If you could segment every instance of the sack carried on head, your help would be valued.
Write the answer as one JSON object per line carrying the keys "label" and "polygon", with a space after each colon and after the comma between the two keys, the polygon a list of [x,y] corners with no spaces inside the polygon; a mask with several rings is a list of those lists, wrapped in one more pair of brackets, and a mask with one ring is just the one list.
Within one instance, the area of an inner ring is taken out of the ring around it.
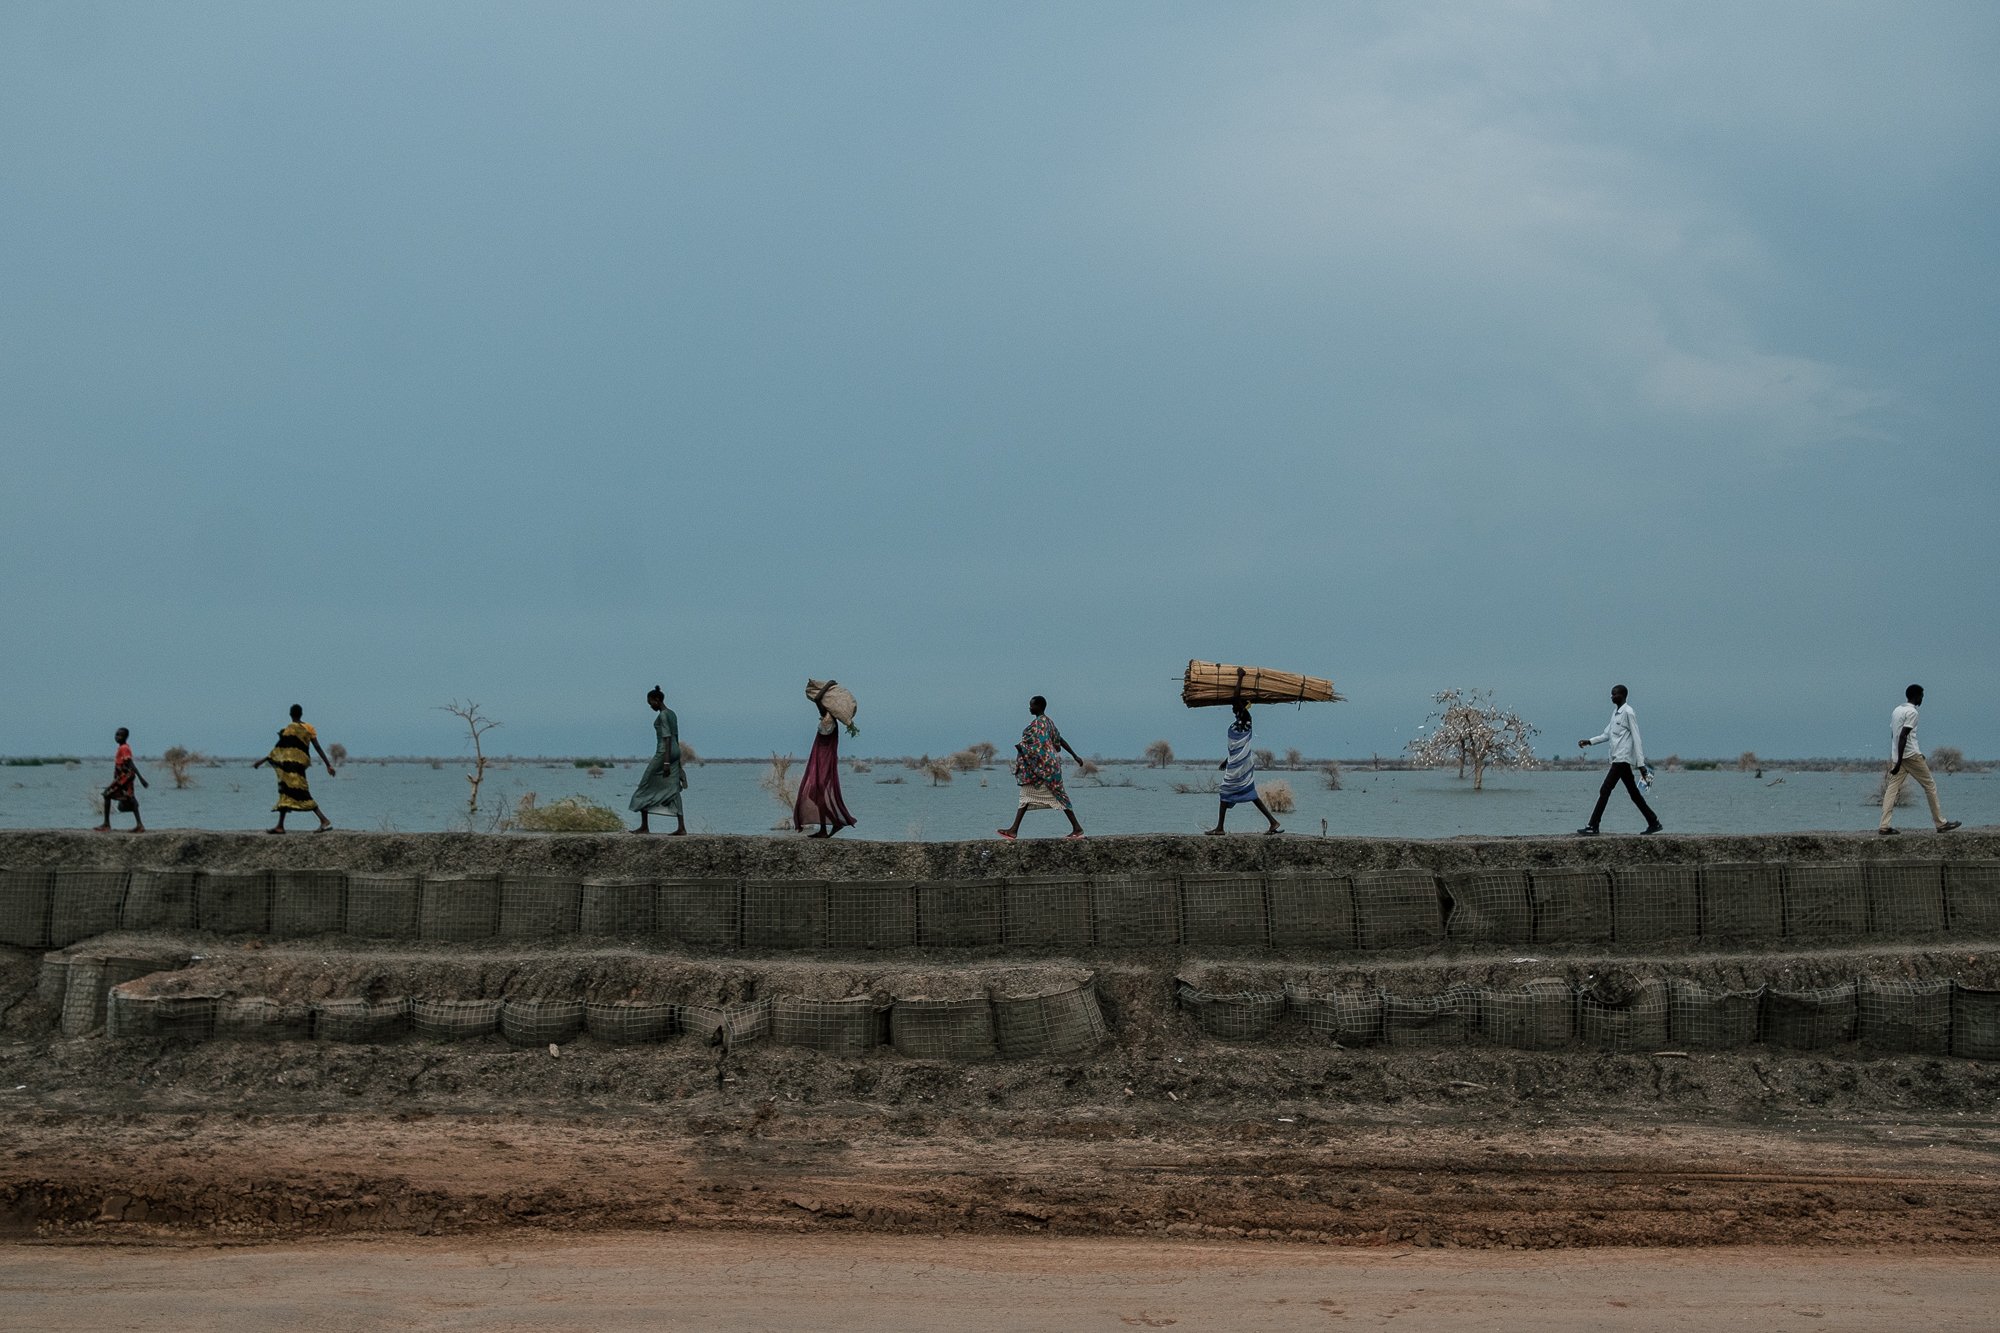
{"label": "sack carried on head", "polygon": [[851,692],[834,680],[809,679],[806,685],[806,697],[825,708],[828,713],[852,732],[857,709],[857,704]]}

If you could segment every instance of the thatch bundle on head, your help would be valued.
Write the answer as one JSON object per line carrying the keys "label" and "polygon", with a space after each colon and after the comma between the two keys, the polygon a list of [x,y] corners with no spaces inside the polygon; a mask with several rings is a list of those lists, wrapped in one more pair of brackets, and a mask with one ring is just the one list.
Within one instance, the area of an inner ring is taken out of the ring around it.
{"label": "thatch bundle on head", "polygon": [[1340,701],[1343,697],[1336,693],[1330,680],[1274,670],[1191,660],[1185,672],[1182,698],[1187,707],[1223,706],[1239,702],[1261,704]]}
{"label": "thatch bundle on head", "polygon": [[857,704],[851,692],[834,680],[809,679],[806,685],[806,698],[820,705],[837,721],[852,729],[857,710]]}

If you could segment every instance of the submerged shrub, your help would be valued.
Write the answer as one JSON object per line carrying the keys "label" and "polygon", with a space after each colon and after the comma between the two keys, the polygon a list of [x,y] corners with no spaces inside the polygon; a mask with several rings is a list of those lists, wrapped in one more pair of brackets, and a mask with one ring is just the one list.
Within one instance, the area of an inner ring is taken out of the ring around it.
{"label": "submerged shrub", "polygon": [[543,806],[537,804],[537,795],[531,791],[519,798],[511,823],[518,829],[536,832],[610,832],[622,830],[622,816],[610,808],[580,795],[565,797]]}

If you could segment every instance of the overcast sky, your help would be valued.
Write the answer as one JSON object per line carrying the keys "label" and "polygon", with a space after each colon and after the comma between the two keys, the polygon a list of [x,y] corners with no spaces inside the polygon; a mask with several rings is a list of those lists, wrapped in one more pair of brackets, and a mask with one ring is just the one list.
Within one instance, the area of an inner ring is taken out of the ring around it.
{"label": "overcast sky", "polygon": [[1351,703],[1269,713],[1261,740],[1341,756],[1402,748],[1443,686],[1491,687],[1563,751],[1604,724],[1612,682],[1629,683],[1653,754],[1878,754],[1905,684],[1928,686],[1923,740],[2000,756],[1996,408],[2000,408],[2000,6],[1976,3],[1056,4],[7,3],[0,30],[0,753],[106,752],[120,723],[141,746],[261,753],[290,702],[357,754],[455,753],[461,737],[435,705],[471,696],[502,721],[501,751],[562,754],[651,749],[645,688],[660,682],[703,753],[804,752],[809,673],[852,683],[868,754],[1011,742],[1036,691],[1084,753],[1131,754],[1153,739],[1218,754],[1223,715],[1179,705],[1178,674],[1191,656],[1332,675]]}

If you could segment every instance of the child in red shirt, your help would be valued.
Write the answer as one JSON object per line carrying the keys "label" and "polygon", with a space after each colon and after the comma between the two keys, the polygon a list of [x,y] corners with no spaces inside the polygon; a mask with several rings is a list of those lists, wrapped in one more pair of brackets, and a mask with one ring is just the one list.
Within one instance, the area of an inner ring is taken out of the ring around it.
{"label": "child in red shirt", "polygon": [[103,791],[104,819],[95,831],[111,831],[111,814],[114,802],[118,810],[133,813],[135,820],[134,832],[145,832],[134,787],[134,782],[149,788],[150,784],[137,770],[132,749],[128,743],[129,730],[121,727],[114,733],[117,744],[113,780]]}

